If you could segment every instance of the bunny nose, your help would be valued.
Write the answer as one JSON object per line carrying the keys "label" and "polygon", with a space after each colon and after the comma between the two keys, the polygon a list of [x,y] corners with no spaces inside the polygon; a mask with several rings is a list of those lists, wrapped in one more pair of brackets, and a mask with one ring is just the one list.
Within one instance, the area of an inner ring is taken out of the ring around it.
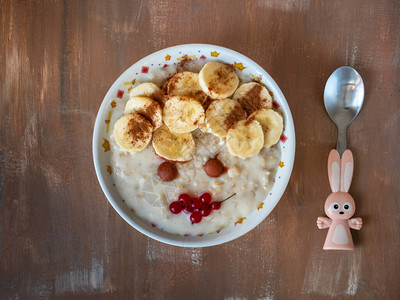
{"label": "bunny nose", "polygon": [[341,215],[345,213],[342,211],[338,213],[341,214]]}

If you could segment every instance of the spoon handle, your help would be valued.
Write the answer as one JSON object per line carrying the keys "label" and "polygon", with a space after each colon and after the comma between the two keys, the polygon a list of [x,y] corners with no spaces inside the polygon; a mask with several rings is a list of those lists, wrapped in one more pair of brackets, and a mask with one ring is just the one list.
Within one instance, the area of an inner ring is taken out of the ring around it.
{"label": "spoon handle", "polygon": [[340,155],[341,156],[347,148],[346,136],[347,132],[347,127],[341,128],[338,127],[338,133],[337,146],[336,148]]}
{"label": "spoon handle", "polygon": [[360,230],[362,226],[362,218],[352,218],[355,212],[356,206],[354,200],[348,192],[350,187],[353,175],[354,163],[352,152],[346,149],[341,157],[337,150],[331,150],[328,159],[328,177],[332,192],[327,198],[325,202],[325,212],[328,217],[318,217],[317,221],[317,225],[319,229],[329,228],[323,249],[326,250],[354,250],[354,245],[350,229]]}

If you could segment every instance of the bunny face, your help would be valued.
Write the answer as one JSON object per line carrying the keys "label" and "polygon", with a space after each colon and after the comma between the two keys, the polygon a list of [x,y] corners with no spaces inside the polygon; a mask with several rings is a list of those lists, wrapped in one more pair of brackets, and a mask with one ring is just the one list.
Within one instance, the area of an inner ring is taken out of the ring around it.
{"label": "bunny face", "polygon": [[328,197],[325,203],[325,214],[333,220],[342,219],[344,220],[349,219],[354,215],[355,211],[355,203],[353,199],[350,194],[343,192],[338,192],[334,193],[331,193]]}

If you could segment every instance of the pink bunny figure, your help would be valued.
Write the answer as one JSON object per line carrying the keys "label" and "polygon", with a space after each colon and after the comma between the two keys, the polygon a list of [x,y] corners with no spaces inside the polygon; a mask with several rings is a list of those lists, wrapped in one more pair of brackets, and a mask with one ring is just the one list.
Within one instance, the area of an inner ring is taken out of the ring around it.
{"label": "pink bunny figure", "polygon": [[331,150],[328,160],[328,176],[332,192],[325,201],[325,213],[330,218],[322,217],[318,217],[317,222],[318,229],[324,229],[330,227],[323,248],[325,250],[354,250],[354,246],[350,230],[350,228],[360,230],[362,226],[362,218],[351,218],[355,212],[355,203],[352,197],[348,192],[352,180],[354,163],[351,150],[346,150],[343,154],[341,159],[339,153],[335,150]]}

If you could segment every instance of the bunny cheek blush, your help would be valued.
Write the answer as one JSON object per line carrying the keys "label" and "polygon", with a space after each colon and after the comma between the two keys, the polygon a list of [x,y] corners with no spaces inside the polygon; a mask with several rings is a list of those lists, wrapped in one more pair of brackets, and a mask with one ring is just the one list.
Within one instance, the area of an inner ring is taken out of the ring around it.
{"label": "bunny cheek blush", "polygon": [[323,249],[326,250],[354,250],[354,246],[350,230],[350,228],[360,230],[362,226],[362,218],[352,218],[355,212],[355,203],[352,197],[348,192],[352,179],[354,162],[351,150],[346,150],[343,154],[341,159],[339,153],[335,150],[331,150],[328,160],[328,176],[332,192],[327,198],[325,202],[325,213],[330,218],[322,217],[318,217],[317,221],[317,225],[319,229],[329,228]]}

